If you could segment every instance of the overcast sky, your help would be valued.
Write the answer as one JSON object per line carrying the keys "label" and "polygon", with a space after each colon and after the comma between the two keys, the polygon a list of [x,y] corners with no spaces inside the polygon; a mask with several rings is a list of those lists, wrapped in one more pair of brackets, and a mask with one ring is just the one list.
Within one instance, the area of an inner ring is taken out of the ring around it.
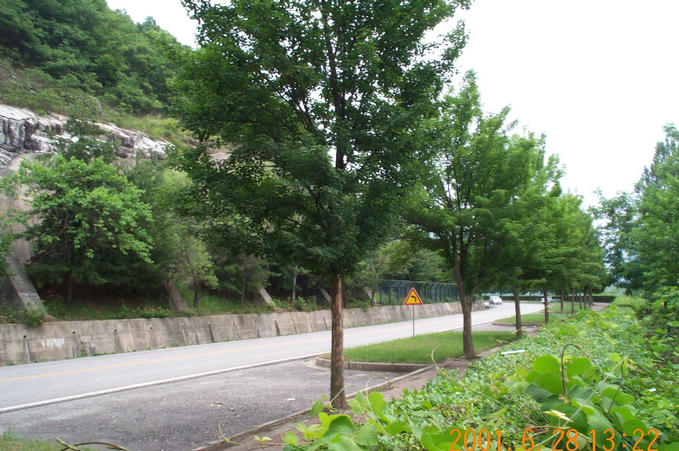
{"label": "overcast sky", "polygon": [[[558,154],[566,173],[562,183],[566,189],[584,196],[586,204],[596,204],[597,198],[592,192],[599,187],[608,198],[621,190],[629,191],[640,177],[643,167],[650,163],[656,142],[664,138],[663,126],[668,123],[679,123],[679,35],[677,31],[679,0],[647,0],[643,2],[627,0],[475,0],[470,10],[458,15],[465,20],[470,38],[459,64],[460,70],[475,69],[486,112],[498,112],[505,104],[512,107],[512,118],[519,121],[518,131],[525,129],[547,135],[547,152]],[[178,0],[106,0],[110,8],[125,10],[137,23],[152,15],[160,26],[173,34],[183,43],[194,46],[195,27]]]}

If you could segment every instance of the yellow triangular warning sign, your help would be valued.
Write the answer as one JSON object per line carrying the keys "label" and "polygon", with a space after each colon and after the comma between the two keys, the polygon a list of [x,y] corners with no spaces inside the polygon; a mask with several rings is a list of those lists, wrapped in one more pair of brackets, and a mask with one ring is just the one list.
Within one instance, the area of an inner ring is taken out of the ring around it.
{"label": "yellow triangular warning sign", "polygon": [[422,305],[423,303],[420,297],[416,291],[415,288],[411,288],[411,289],[404,303],[404,305]]}

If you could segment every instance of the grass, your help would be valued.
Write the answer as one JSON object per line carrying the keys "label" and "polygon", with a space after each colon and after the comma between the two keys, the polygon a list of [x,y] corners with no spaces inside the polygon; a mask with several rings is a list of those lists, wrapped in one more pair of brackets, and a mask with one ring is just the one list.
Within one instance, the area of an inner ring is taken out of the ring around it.
{"label": "grass", "polygon": [[99,320],[133,318],[142,318],[180,316],[182,313],[169,310],[166,305],[159,303],[148,301],[126,302],[119,299],[104,299],[99,301],[79,300],[74,300],[70,303],[65,302],[64,298],[58,297],[43,300],[47,313],[58,320],[68,321],[87,320]]}
{"label": "grass", "polygon": [[[564,312],[561,314],[561,307],[559,302],[553,302],[549,304],[549,316],[550,320],[558,320],[568,318],[571,314],[571,305],[570,301],[564,301]],[[532,324],[544,324],[544,309],[539,312],[526,314],[521,315],[522,323],[523,325]],[[498,320],[496,322],[504,324],[515,324],[515,316]],[[577,302],[575,305],[575,313],[581,310]]]}
{"label": "grass", "polygon": [[[345,360],[350,361],[384,362],[397,363],[432,363],[432,356],[437,362],[453,357],[459,357],[463,354],[462,339],[462,333],[455,331],[443,332],[421,335],[413,337],[345,349],[344,356]],[[514,340],[516,336],[511,332],[501,331],[479,331],[473,333],[475,352],[481,352]]]}
{"label": "grass", "polygon": [[[58,320],[67,321],[120,319],[137,318],[155,318],[233,314],[268,313],[274,311],[274,306],[259,302],[247,301],[242,306],[239,300],[235,300],[208,294],[202,294],[197,311],[183,311],[171,309],[166,302],[160,302],[150,299],[122,299],[113,297],[94,301],[87,299],[75,299],[69,304],[61,296],[52,296],[43,301],[48,314]],[[297,304],[287,301],[277,301],[275,306],[285,310],[298,311],[310,311],[318,309],[314,298],[306,301],[299,297]],[[15,312],[0,310],[0,323],[15,322],[19,321]],[[186,302],[192,307],[192,293],[184,288],[179,287]]]}
{"label": "grass", "polygon": [[23,440],[16,435],[9,429],[0,435],[0,449],[8,451],[55,451],[63,449],[64,447],[56,442],[52,443],[43,441]]}
{"label": "grass", "polygon": [[638,310],[642,308],[646,304],[646,300],[640,298],[636,298],[624,295],[618,295],[614,301],[611,305],[614,305],[618,307],[622,307],[631,308],[634,310]]}

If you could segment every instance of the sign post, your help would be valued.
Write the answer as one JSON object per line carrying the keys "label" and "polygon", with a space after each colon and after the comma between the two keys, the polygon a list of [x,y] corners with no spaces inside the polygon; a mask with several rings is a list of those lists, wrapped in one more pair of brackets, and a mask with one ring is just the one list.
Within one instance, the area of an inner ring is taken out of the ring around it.
{"label": "sign post", "polygon": [[409,293],[404,302],[404,305],[412,305],[413,329],[413,338],[415,335],[415,305],[424,305],[420,297],[414,287],[412,287]]}

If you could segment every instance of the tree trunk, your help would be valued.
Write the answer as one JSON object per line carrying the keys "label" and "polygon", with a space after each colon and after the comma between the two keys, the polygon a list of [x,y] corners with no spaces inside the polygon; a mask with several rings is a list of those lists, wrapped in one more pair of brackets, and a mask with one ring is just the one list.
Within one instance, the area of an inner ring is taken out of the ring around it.
{"label": "tree trunk", "polygon": [[472,335],[472,325],[471,312],[473,303],[473,299],[469,299],[462,293],[460,293],[461,306],[463,311],[463,351],[466,359],[474,359],[478,357],[475,353]]}
{"label": "tree trunk", "polygon": [[545,323],[546,325],[549,321],[549,309],[546,289],[543,289],[543,293],[544,313]]}
{"label": "tree trunk", "polygon": [[241,306],[244,306],[246,293],[247,279],[249,262],[248,264],[247,259],[244,263],[242,276],[241,281],[241,298],[240,300]]}
{"label": "tree trunk", "polygon": [[65,298],[67,303],[70,304],[72,301],[73,281],[72,272],[68,271],[65,276],[64,280],[65,288]]}
{"label": "tree trunk", "polygon": [[518,286],[513,289],[514,300],[515,302],[515,323],[516,335],[521,338],[524,334],[522,328],[521,310],[520,303],[520,299]]}
{"label": "tree trunk", "polygon": [[466,293],[465,285],[460,270],[459,265],[454,265],[453,270],[455,277],[458,290],[458,294],[463,314],[463,354],[466,359],[472,359],[477,358],[474,350],[474,346],[472,336],[472,328],[471,313],[473,302],[473,298],[468,300]]}
{"label": "tree trunk", "polygon": [[571,314],[572,316],[575,312],[575,292],[573,291],[571,291]]}
{"label": "tree trunk", "polygon": [[588,297],[589,297],[588,301],[589,303],[590,309],[593,308],[593,291],[591,287],[590,286],[588,293]]}
{"label": "tree trunk", "polygon": [[194,293],[193,300],[193,306],[194,310],[198,310],[199,300],[199,285],[201,285],[194,280],[192,284]]}
{"label": "tree trunk", "polygon": [[560,312],[563,313],[564,311],[564,304],[565,290],[562,288],[560,292]]}
{"label": "tree trunk", "polygon": [[346,394],[344,390],[343,353],[343,323],[342,319],[343,313],[342,279],[340,275],[335,275],[331,283],[331,313],[332,319],[331,342],[331,364],[330,387],[330,398],[333,407],[340,409],[347,408],[346,398]]}
{"label": "tree trunk", "polygon": [[297,273],[297,269],[298,267],[295,263],[294,268],[294,270],[292,284],[292,291],[291,298],[293,302],[293,304],[296,299],[296,291]]}

